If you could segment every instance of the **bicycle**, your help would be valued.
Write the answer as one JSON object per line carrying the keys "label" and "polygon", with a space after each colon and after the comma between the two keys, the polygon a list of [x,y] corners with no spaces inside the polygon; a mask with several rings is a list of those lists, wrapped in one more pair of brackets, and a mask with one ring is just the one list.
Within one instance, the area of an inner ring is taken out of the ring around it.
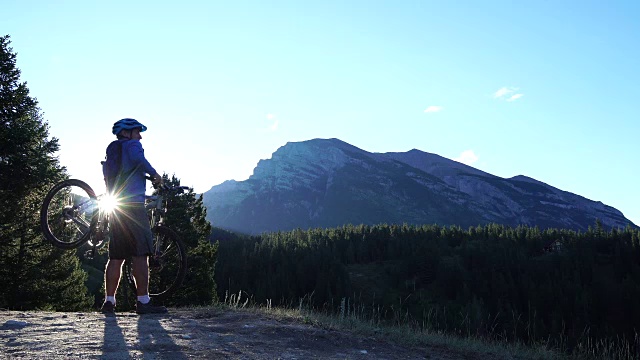
{"label": "bicycle", "polygon": [[[85,182],[77,179],[68,179],[53,186],[45,197],[40,214],[40,225],[45,238],[55,246],[62,249],[76,249],[87,242],[91,248],[85,255],[92,259],[97,250],[105,246],[110,241],[109,218],[117,205],[108,194],[96,195],[93,189]],[[164,219],[167,209],[167,196],[173,192],[180,193],[189,188],[185,186],[154,186],[158,195],[145,196],[145,206],[148,212],[153,236],[153,254],[149,256],[149,295],[161,301],[167,298],[181,286],[187,271],[186,251],[182,242],[174,231],[164,225]],[[124,273],[135,295],[135,282],[131,268],[131,259],[126,259],[124,265]]]}

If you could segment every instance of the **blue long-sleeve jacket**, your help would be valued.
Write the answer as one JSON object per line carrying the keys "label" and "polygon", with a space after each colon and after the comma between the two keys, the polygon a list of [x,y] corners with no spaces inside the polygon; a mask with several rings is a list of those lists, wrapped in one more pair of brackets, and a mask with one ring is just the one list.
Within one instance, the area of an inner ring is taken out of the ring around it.
{"label": "blue long-sleeve jacket", "polygon": [[[118,140],[122,142],[122,164],[121,173],[127,176],[123,183],[123,187],[118,196],[121,202],[144,202],[144,197],[146,189],[146,183],[145,174],[154,175],[157,173],[145,157],[143,148],[139,140],[135,139],[129,140]],[[103,173],[106,177],[105,171],[103,166]]]}

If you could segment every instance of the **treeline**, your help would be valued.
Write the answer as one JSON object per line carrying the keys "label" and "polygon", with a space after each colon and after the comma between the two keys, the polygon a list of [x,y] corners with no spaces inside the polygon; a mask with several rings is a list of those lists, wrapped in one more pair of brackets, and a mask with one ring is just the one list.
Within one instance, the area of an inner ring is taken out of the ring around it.
{"label": "treeline", "polygon": [[394,225],[348,226],[332,229],[297,230],[221,241],[216,276],[220,297],[244,291],[259,304],[271,300],[273,304],[296,304],[303,297],[317,308],[338,312],[345,301],[364,314],[375,314],[382,320],[397,321],[401,318],[417,326],[466,334],[514,339],[526,342],[556,341],[570,347],[581,341],[624,337],[632,342],[640,324],[640,309],[636,306],[640,295],[640,231],[635,228],[604,230],[599,222],[586,232],[526,227],[511,228],[495,224],[464,229],[456,227]]}

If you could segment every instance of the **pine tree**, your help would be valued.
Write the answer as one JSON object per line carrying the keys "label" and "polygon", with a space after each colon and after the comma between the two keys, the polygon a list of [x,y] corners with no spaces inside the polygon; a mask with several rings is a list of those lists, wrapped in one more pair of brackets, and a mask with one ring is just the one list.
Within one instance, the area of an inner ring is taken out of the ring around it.
{"label": "pine tree", "polygon": [[48,138],[48,125],[43,119],[35,98],[30,97],[26,82],[20,82],[20,71],[16,65],[16,55],[10,45],[10,36],[0,37],[0,140],[0,226],[0,308],[24,309],[45,308],[60,310],[74,310],[88,307],[90,303],[84,283],[86,276],[80,267],[74,251],[61,251],[44,242],[39,225],[39,210],[47,190],[55,183],[65,178],[65,170],[54,155],[59,148],[57,138]]}
{"label": "pine tree", "polygon": [[[201,195],[197,197],[192,188],[183,193],[170,195],[168,199],[166,221],[166,225],[177,233],[187,247],[188,273],[182,286],[178,291],[168,302],[174,305],[210,305],[217,301],[217,291],[214,276],[218,250],[218,243],[212,244],[209,239],[213,228],[206,219],[206,210]],[[180,180],[173,175],[170,179],[166,174],[162,176],[166,184],[170,186],[180,186]]]}

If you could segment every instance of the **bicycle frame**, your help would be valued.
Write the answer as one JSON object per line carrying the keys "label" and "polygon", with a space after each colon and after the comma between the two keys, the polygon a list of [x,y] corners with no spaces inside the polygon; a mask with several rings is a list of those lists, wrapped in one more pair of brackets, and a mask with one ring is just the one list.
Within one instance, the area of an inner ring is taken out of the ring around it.
{"label": "bicycle frame", "polygon": [[150,223],[151,228],[158,226],[162,226],[164,223],[164,215],[166,212],[166,207],[164,203],[164,195],[158,194],[159,195],[145,196],[145,207],[150,213],[149,217]]}
{"label": "bicycle frame", "polygon": [[82,202],[77,205],[69,207],[65,207],[62,212],[63,217],[65,222],[72,222],[81,227],[87,231],[92,231],[92,224],[87,222],[84,218],[76,216],[77,212],[83,213],[92,208],[96,206],[95,199],[90,198]]}
{"label": "bicycle frame", "polygon": [[[164,216],[167,210],[167,206],[165,196],[166,192],[173,192],[182,193],[190,188],[186,186],[167,187],[166,185],[154,185],[154,188],[161,190],[155,195],[145,195],[145,207],[150,213],[149,217],[151,228],[164,225]],[[152,178],[147,177],[148,181]]]}

